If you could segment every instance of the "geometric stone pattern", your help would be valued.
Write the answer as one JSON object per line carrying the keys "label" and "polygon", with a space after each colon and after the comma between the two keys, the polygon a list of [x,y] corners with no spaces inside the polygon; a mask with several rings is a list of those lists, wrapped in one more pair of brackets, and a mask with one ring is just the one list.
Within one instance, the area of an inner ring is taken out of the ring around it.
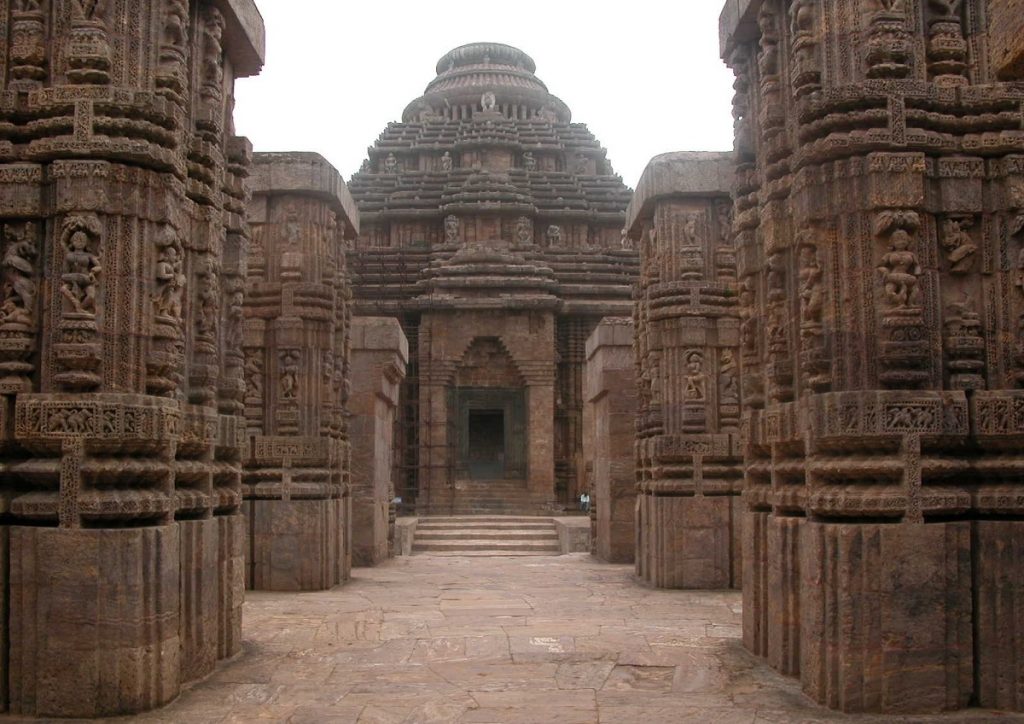
{"label": "geometric stone pattern", "polygon": [[394,435],[400,384],[405,375],[408,361],[408,343],[397,320],[390,318],[357,317],[353,319],[351,350],[351,372],[352,392],[349,404],[352,417],[350,434],[352,446],[352,551],[354,564],[358,566],[373,566],[390,557],[394,538],[395,495],[394,478]]}
{"label": "geometric stone pattern", "polygon": [[248,216],[252,231],[244,309],[244,331],[235,342],[245,359],[245,406],[247,441],[244,487],[248,531],[247,586],[259,590],[303,591],[329,589],[347,579],[351,565],[350,540],[351,502],[349,498],[351,459],[348,416],[351,310],[345,251],[346,243],[358,233],[358,213],[339,174],[325,159],[314,153],[260,153],[254,160]]}
{"label": "geometric stone pattern", "polygon": [[592,551],[601,560],[612,563],[633,563],[636,544],[635,516],[636,500],[635,432],[637,409],[636,361],[634,351],[634,325],[632,319],[607,317],[602,321],[587,342],[587,361],[585,370],[584,457],[591,469],[592,483],[591,487]]}
{"label": "geometric stone pattern", "polygon": [[263,23],[250,0],[143,3],[1,1],[0,50],[0,446],[3,456],[0,576],[10,604],[0,624],[0,709],[23,715],[81,717],[127,714],[160,706],[176,696],[181,685],[209,674],[218,661],[239,651],[242,596],[241,448],[244,432],[242,413],[241,300],[248,232],[244,221],[245,187],[251,156],[248,142],[232,135],[234,78],[256,74],[262,65]]}
{"label": "geometric stone pattern", "polygon": [[[612,168],[601,145],[535,74],[535,62],[519,49],[495,43],[473,43],[444,55],[424,95],[409,105],[400,123],[388,124],[350,185],[361,212],[362,230],[351,260],[356,315],[397,317],[410,343],[409,371],[400,392],[397,493],[421,513],[490,511],[526,514],[549,512],[577,496],[582,486],[583,370],[586,340],[603,316],[628,315],[637,256],[620,235],[629,192]],[[505,427],[509,437],[498,479],[485,480],[468,472],[465,416],[474,405],[496,408],[497,397],[528,396],[529,419],[520,424],[509,414]],[[492,402],[482,403],[472,390],[487,390]],[[514,449],[529,439],[528,460]]]}
{"label": "geometric stone pattern", "polygon": [[744,638],[747,646],[785,674],[799,675],[806,693],[823,704],[847,711],[922,712],[965,707],[1024,709],[1023,640],[1024,462],[1016,452],[1024,441],[1024,142],[1021,87],[997,81],[1018,77],[1020,3],[978,0],[871,2],[855,13],[845,0],[728,2],[721,18],[723,55],[735,72],[736,161],[734,230],[739,272],[746,512],[744,526]]}
{"label": "geometric stone pattern", "polygon": [[639,578],[660,588],[718,589],[739,587],[741,576],[741,510],[742,462],[740,442],[740,323],[736,283],[736,256],[731,237],[733,207],[728,195],[733,174],[731,156],[717,153],[669,153],[654,158],[645,170],[627,213],[627,234],[640,248],[641,272],[635,312],[637,331],[635,346],[639,397],[636,450],[638,484],[636,565]]}

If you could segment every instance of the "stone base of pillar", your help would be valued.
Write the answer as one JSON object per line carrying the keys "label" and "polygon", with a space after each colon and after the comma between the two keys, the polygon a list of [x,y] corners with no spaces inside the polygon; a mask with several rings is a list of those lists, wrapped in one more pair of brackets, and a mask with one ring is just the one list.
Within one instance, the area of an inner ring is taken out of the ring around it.
{"label": "stone base of pillar", "polygon": [[1024,573],[1024,521],[978,521],[973,524],[974,599],[975,603],[978,700],[979,706],[992,709],[1024,711]]}
{"label": "stone base of pillar", "polygon": [[180,691],[179,527],[173,525],[134,529],[98,530],[10,527],[10,638],[9,657],[10,712],[26,716],[91,718],[132,714],[160,707],[175,698]]}
{"label": "stone base of pillar", "polygon": [[354,566],[375,566],[390,557],[389,538],[390,501],[355,497],[352,504],[353,514],[352,518],[353,538],[352,561]]}
{"label": "stone base of pillar", "polygon": [[740,502],[738,496],[662,496],[642,494],[637,497],[637,573],[640,579],[658,588],[693,589],[726,589],[738,587],[741,579],[735,575],[733,561],[739,554],[737,528],[740,524]]}
{"label": "stone base of pillar", "polygon": [[217,579],[218,587],[218,659],[223,660],[233,657],[241,651],[242,631],[242,608],[244,601],[246,570],[245,552],[246,548],[246,518],[240,513],[215,517],[218,529],[218,565],[220,569]]}
{"label": "stone base of pillar", "polygon": [[767,657],[768,604],[767,549],[767,531],[771,513],[764,511],[753,511],[749,510],[743,513],[742,538],[742,629],[744,646],[752,653],[761,657]]}
{"label": "stone base of pillar", "polygon": [[801,613],[800,542],[805,519],[801,517],[772,516],[768,519],[766,531],[766,597],[767,607],[766,656],[769,664],[782,673],[795,676],[800,672]]}
{"label": "stone base of pillar", "polygon": [[343,518],[344,501],[340,499],[292,500],[257,499],[244,502],[249,534],[246,586],[254,590],[290,592],[327,590],[341,583],[344,565],[342,536],[346,534]]}
{"label": "stone base of pillar", "polygon": [[218,521],[211,519],[179,521],[181,575],[180,584],[180,603],[181,675],[182,683],[198,680],[213,672],[218,658],[218,576],[219,532]]}
{"label": "stone base of pillar", "polygon": [[[922,713],[965,708],[971,700],[973,685],[973,652],[971,574],[971,522],[958,522],[917,525],[887,524],[840,524],[804,522],[800,533],[801,621],[801,680],[806,693],[821,704],[848,712]],[[1009,573],[1012,569],[995,562],[996,569]]]}

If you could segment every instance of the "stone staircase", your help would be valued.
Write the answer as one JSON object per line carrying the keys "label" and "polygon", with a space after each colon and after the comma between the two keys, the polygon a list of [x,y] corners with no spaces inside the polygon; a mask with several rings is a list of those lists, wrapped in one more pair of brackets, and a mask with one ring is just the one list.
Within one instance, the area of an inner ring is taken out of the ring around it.
{"label": "stone staircase", "polygon": [[538,517],[498,516],[421,517],[415,529],[412,550],[413,554],[423,553],[431,555],[472,556],[556,556],[562,554],[557,529],[553,519]]}

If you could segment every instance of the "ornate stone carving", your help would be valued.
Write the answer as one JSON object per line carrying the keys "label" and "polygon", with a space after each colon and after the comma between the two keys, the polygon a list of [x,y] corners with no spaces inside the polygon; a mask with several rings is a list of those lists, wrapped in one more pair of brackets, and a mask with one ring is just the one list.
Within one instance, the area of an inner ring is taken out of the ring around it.
{"label": "ornate stone carving", "polygon": [[96,309],[97,288],[102,270],[101,261],[98,254],[102,232],[101,224],[95,215],[68,216],[62,227],[62,244],[64,248],[64,260],[60,291],[65,300],[65,312],[79,316],[95,317]]}
{"label": "ornate stone carving", "polygon": [[202,34],[200,56],[200,94],[203,100],[211,107],[219,107],[223,98],[223,36],[225,25],[223,15],[216,7],[209,5],[204,8],[202,16]]}
{"label": "ornate stone carving", "polygon": [[73,83],[82,84],[103,85],[110,83],[111,53],[107,32],[106,19],[108,0],[70,0],[71,16],[71,26],[66,47],[67,77]]}
{"label": "ornate stone carving", "polygon": [[967,274],[973,270],[977,259],[979,248],[970,235],[969,229],[973,226],[974,221],[972,217],[951,216],[943,220],[941,231],[941,245],[945,249],[951,273],[958,274]]}
{"label": "ornate stone carving", "polygon": [[791,82],[795,96],[799,98],[819,90],[821,78],[820,61],[818,54],[820,13],[819,0],[793,0],[789,10],[792,56]]}
{"label": "ornate stone carving", "polygon": [[927,0],[929,33],[927,51],[927,58],[929,75],[935,83],[945,86],[965,85],[968,81],[966,75],[968,67],[967,61],[968,47],[964,38],[962,21],[963,0]]}
{"label": "ornate stone carving", "polygon": [[[220,288],[201,298],[208,263],[230,277],[244,262],[248,144],[232,137],[229,96],[237,78],[259,72],[263,41],[259,15],[242,5],[201,0],[9,0],[0,9],[0,218],[0,444],[5,464],[33,469],[28,477],[9,469],[0,482],[3,511],[0,572],[13,606],[0,620],[0,639],[15,652],[0,668],[18,686],[0,687],[0,708],[19,717],[90,719],[143,713],[176,698],[182,685],[209,676],[219,660],[233,657],[240,647],[244,524],[241,512],[242,419],[221,402],[240,392],[220,329],[202,339],[197,319],[204,304],[224,314]],[[214,13],[223,13],[217,47],[209,53],[202,24]],[[220,102],[208,108],[200,85],[215,75]],[[60,634],[43,641],[35,634],[60,620]]]}
{"label": "ornate stone carving", "polygon": [[[992,705],[1021,709],[1021,696],[1003,692],[998,682],[1018,665],[1001,632],[1022,626],[1021,614],[977,608],[1018,563],[990,558],[992,535],[1024,541],[1024,524],[996,525],[991,516],[1019,519],[1018,493],[1004,483],[1021,472],[1005,451],[1024,443],[1024,431],[1013,417],[1024,382],[1024,304],[1021,244],[1021,138],[1008,137],[992,108],[1009,93],[1007,129],[1019,125],[1015,86],[1000,81],[1020,76],[1007,47],[997,52],[989,41],[1013,23],[1005,4],[964,0],[798,0],[765,2],[724,12],[722,53],[741,79],[755,53],[760,82],[750,91],[756,149],[735,159],[734,230],[738,278],[744,487],[744,644],[780,672],[798,676],[807,695],[836,710],[894,715]],[[935,687],[923,686],[904,663],[935,673]],[[664,384],[683,384],[687,371],[671,367]],[[789,83],[794,97],[779,103],[779,76]],[[887,657],[891,641],[900,641],[900,663]],[[934,596],[921,607],[922,580]],[[1012,585],[1000,595],[1020,596],[1021,586]],[[780,30],[777,17],[786,12],[791,24]]]}
{"label": "ornate stone carving", "polygon": [[32,89],[40,86],[47,76],[48,70],[48,62],[46,45],[47,9],[43,0],[16,0],[11,8],[10,69],[12,88],[25,89]]}
{"label": "ornate stone carving", "polygon": [[446,244],[454,245],[459,244],[461,240],[460,225],[458,217],[450,215],[444,218],[444,240]]}
{"label": "ornate stone carving", "polygon": [[163,23],[160,48],[159,69],[156,78],[156,85],[159,92],[178,104],[184,105],[186,89],[188,88],[187,67],[188,58],[189,24],[188,3],[184,0],[165,0]]}
{"label": "ornate stone carving", "polygon": [[556,225],[549,225],[546,232],[546,240],[548,248],[559,247],[562,243],[562,230],[560,226]]}

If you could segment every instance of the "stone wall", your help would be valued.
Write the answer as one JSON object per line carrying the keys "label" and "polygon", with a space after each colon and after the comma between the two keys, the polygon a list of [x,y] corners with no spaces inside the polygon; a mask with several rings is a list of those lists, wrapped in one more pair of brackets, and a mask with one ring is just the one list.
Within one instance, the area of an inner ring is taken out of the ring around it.
{"label": "stone wall", "polygon": [[245,410],[248,441],[245,476],[245,506],[248,525],[247,584],[251,589],[289,591],[328,589],[347,579],[350,566],[350,451],[347,406],[349,391],[350,292],[346,268],[345,243],[358,233],[358,215],[340,175],[325,159],[314,153],[273,154],[256,154],[248,213],[253,232],[246,289],[244,334],[238,341],[245,358]]}
{"label": "stone wall", "polygon": [[583,419],[590,429],[584,432],[584,456],[592,476],[591,504],[594,512],[591,539],[593,553],[602,560],[613,563],[630,563],[634,562],[635,532],[634,516],[636,504],[635,435],[637,407],[637,389],[633,320],[626,318],[605,318],[588,340],[585,373],[584,397],[587,406]]}
{"label": "stone wall", "polygon": [[988,32],[991,45],[991,60],[996,74],[1002,80],[1021,80],[1024,75],[1024,0],[1001,0],[997,2],[991,2],[987,8]]}
{"label": "stone wall", "polygon": [[352,539],[353,563],[358,566],[375,565],[390,557],[395,534],[393,527],[395,428],[400,384],[405,375],[408,361],[408,343],[397,320],[388,318],[358,317],[354,319],[351,349],[351,370],[352,394],[349,405],[352,418],[350,434],[352,446]]}
{"label": "stone wall", "polygon": [[263,52],[263,25],[252,2],[92,3],[54,0],[45,2],[0,2],[0,26],[10,29],[11,44],[0,46],[0,445],[3,456],[0,579],[6,582],[8,607],[0,625],[0,709],[28,716],[92,717],[128,714],[158,707],[239,650],[242,596],[241,448],[245,434],[242,416],[241,299],[248,231],[244,222],[245,188],[252,153],[246,141],[231,135],[234,80],[260,71]]}
{"label": "stone wall", "polygon": [[1014,3],[979,0],[879,3],[854,14],[842,0],[729,2],[722,16],[723,55],[736,73],[735,239],[740,274],[745,472],[743,623],[745,644],[781,672],[800,676],[805,693],[823,704],[846,711],[927,712],[977,705],[1000,709],[1023,709],[1024,595],[1024,490],[1021,486],[1024,394],[1024,134],[1020,129],[1021,87],[996,82],[1000,64],[990,62],[1007,45],[984,19],[1015,33]]}
{"label": "stone wall", "polygon": [[727,192],[733,172],[728,154],[670,153],[654,158],[644,172],[627,213],[627,234],[640,249],[641,273],[636,306],[636,355],[639,401],[636,451],[639,483],[636,566],[639,578],[659,587],[724,589],[739,586],[741,567],[739,497],[742,478],[740,438],[739,311],[737,303],[736,258],[731,239],[732,207]]}

